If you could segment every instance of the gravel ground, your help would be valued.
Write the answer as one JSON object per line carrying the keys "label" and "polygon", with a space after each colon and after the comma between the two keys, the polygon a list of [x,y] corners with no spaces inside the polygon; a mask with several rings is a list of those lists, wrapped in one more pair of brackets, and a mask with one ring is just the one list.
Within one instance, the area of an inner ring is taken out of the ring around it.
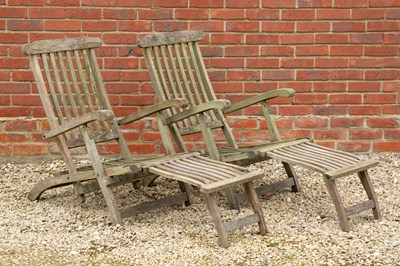
{"label": "gravel ground", "polygon": [[[37,181],[47,177],[63,166],[58,160],[51,163],[27,164],[0,163],[0,265],[276,265],[400,265],[400,153],[371,155],[381,162],[370,174],[379,199],[383,218],[378,221],[373,219],[371,210],[351,217],[351,231],[347,233],[340,230],[339,222],[320,175],[301,168],[296,168],[299,175],[302,189],[301,193],[293,193],[287,190],[261,199],[269,231],[265,237],[257,234],[257,225],[229,233],[230,247],[226,249],[218,247],[216,231],[200,194],[196,192],[197,202],[189,207],[181,206],[166,208],[126,219],[123,226],[111,226],[104,201],[99,193],[89,195],[85,203],[79,205],[75,202],[71,187],[57,188],[45,193],[39,202],[30,202],[25,195]],[[129,185],[117,188],[118,197],[123,203],[159,197],[177,190],[175,183],[160,178],[153,187],[135,190]],[[338,183],[347,203],[366,197],[358,183],[355,175]],[[264,183],[282,177],[284,173],[280,163],[269,161],[252,167],[262,167],[265,171]],[[223,196],[219,200],[226,217],[235,217],[237,213],[227,209]],[[250,205],[243,205],[242,212],[250,212]]]}

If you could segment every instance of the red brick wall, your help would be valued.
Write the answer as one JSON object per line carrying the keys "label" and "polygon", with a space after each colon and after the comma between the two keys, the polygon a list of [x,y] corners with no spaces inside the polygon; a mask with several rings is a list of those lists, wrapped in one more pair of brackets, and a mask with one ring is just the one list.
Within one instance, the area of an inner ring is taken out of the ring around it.
{"label": "red brick wall", "polygon": [[[104,65],[102,72],[117,115],[121,116],[153,103],[154,99],[153,93],[140,51],[135,47],[137,37],[153,31],[169,31],[189,29],[206,31],[207,35],[202,47],[216,91],[222,96],[234,101],[271,89],[291,87],[298,91],[293,101],[275,101],[274,109],[280,117],[279,124],[284,137],[310,137],[323,144],[345,150],[363,152],[400,151],[399,106],[399,84],[400,0],[194,0],[0,0],[0,156],[47,154],[53,151],[52,145],[41,140],[41,133],[47,128],[42,107],[29,69],[27,57],[21,53],[21,45],[35,40],[86,35],[101,37],[106,45],[98,51]],[[240,141],[255,142],[264,138],[264,122],[258,117],[260,110],[253,106],[230,120]],[[159,136],[151,119],[131,126],[125,133],[132,148],[139,152],[156,152],[160,150]]]}

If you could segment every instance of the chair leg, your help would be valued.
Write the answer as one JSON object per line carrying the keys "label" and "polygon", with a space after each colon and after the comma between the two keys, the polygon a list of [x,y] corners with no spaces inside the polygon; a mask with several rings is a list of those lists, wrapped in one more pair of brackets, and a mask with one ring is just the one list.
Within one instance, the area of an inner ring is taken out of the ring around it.
{"label": "chair leg", "polygon": [[325,177],[324,178],[324,182],[330,196],[336,209],[339,219],[341,227],[343,231],[347,232],[349,231],[349,227],[346,212],[341,198],[339,192],[337,188],[336,181],[334,180],[330,180]]}
{"label": "chair leg", "polygon": [[240,213],[240,207],[239,203],[238,196],[234,191],[232,188],[228,188],[224,190],[230,209],[235,209],[239,211]]}
{"label": "chair leg", "polygon": [[373,200],[376,207],[372,208],[373,214],[375,219],[380,219],[381,217],[380,209],[379,206],[378,202],[377,197],[374,190],[368,173],[367,170],[360,172],[359,171],[358,175],[361,182],[367,194],[369,200]]}
{"label": "chair leg", "polygon": [[223,221],[222,220],[221,213],[217,205],[215,198],[215,194],[213,193],[204,193],[205,200],[209,211],[215,225],[218,235],[219,238],[218,243],[221,247],[228,247],[229,245],[226,228]]}
{"label": "chair leg", "polygon": [[189,200],[185,201],[185,206],[189,206],[195,202],[195,197],[193,193],[193,189],[191,185],[179,181],[178,183],[181,190],[183,192],[187,194],[188,199]]}
{"label": "chair leg", "polygon": [[243,184],[245,191],[245,192],[254,212],[258,215],[259,219],[258,226],[259,226],[260,234],[264,235],[268,232],[261,205],[255,189],[254,184],[253,182],[249,182]]}
{"label": "chair leg", "polygon": [[297,175],[296,174],[294,170],[292,165],[286,162],[282,162],[285,170],[288,176],[288,178],[292,178],[294,183],[294,184],[291,188],[293,193],[294,192],[300,192],[300,186]]}

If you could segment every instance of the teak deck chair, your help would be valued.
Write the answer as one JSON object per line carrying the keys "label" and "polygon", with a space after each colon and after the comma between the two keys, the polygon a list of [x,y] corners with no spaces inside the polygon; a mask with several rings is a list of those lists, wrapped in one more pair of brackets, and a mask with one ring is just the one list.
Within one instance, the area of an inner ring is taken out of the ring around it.
{"label": "teak deck chair", "polygon": [[[369,168],[376,166],[378,162],[374,160],[361,160],[355,155],[320,146],[312,143],[309,139],[282,140],[267,100],[279,97],[292,97],[296,92],[292,89],[280,89],[267,92],[231,105],[229,101],[217,99],[208,75],[198,43],[204,38],[203,32],[193,31],[182,31],[169,33],[154,33],[138,39],[137,43],[143,50],[144,56],[158,101],[163,101],[178,98],[186,98],[191,103],[189,107],[163,111],[159,124],[162,132],[164,145],[168,151],[174,149],[169,138],[168,130],[176,142],[180,151],[188,151],[182,136],[202,132],[209,156],[214,159],[240,165],[245,165],[273,158],[282,161],[287,174],[288,178],[270,185],[257,188],[258,194],[263,194],[289,187],[294,191],[299,191],[299,185],[292,165],[298,165],[310,168],[323,174],[325,184],[337,211],[342,229],[349,231],[348,217],[365,210],[372,209],[375,219],[381,218],[377,199],[367,172]],[[225,115],[255,104],[260,104],[272,140],[259,145],[239,147],[226,120]],[[354,206],[345,208],[338,191],[336,184],[338,178],[350,175],[357,172],[369,199]],[[227,147],[218,147],[212,132],[217,129],[221,129],[226,140]]]}
{"label": "teak deck chair", "polygon": [[[193,199],[191,185],[196,186],[204,194],[206,203],[215,224],[219,238],[219,244],[224,247],[228,246],[227,232],[258,222],[261,235],[266,233],[266,227],[261,206],[254,188],[253,180],[262,177],[262,171],[247,172],[245,168],[235,166],[206,158],[196,153],[184,153],[135,159],[131,154],[118,125],[130,123],[171,106],[185,106],[188,102],[182,98],[157,104],[119,120],[115,118],[103,83],[94,49],[101,45],[102,41],[97,38],[82,37],[67,39],[38,41],[24,46],[23,51],[29,55],[30,63],[51,130],[44,134],[44,138],[55,138],[62,156],[66,164],[67,171],[56,176],[39,182],[33,187],[28,196],[29,200],[37,200],[47,189],[73,184],[80,201],[86,193],[100,190],[105,199],[113,224],[121,224],[122,218],[142,212],[174,204],[190,203]],[[182,193],[146,203],[138,204],[132,207],[120,209],[113,192],[111,188],[118,185],[138,181],[152,175],[162,176],[179,182]],[[222,221],[220,211],[216,204],[215,195],[218,191],[240,184],[244,186],[245,192],[255,214],[253,214],[226,222]],[[120,158],[106,161],[101,158],[96,144],[114,140],[118,144],[121,152]],[[83,147],[91,163],[91,166],[78,168],[73,159],[71,150]]]}

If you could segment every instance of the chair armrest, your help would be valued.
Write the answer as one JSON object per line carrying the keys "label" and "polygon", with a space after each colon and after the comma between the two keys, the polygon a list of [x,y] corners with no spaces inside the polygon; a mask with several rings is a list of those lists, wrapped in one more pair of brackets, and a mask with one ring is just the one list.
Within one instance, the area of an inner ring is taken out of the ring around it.
{"label": "chair armrest", "polygon": [[221,99],[220,100],[216,100],[205,103],[195,106],[192,108],[179,113],[166,118],[165,117],[165,122],[167,125],[170,124],[175,123],[182,120],[190,117],[197,114],[214,109],[223,110],[231,105],[230,100]]}
{"label": "chair armrest", "polygon": [[131,114],[119,120],[118,123],[120,125],[124,125],[141,119],[148,116],[159,112],[172,107],[181,108],[186,107],[190,104],[189,103],[186,99],[182,98],[176,98],[178,99],[168,100],[164,101],[153,105],[140,111]]}
{"label": "chair armrest", "polygon": [[48,132],[43,134],[43,138],[46,139],[57,136],[78,127],[91,122],[96,121],[106,121],[114,119],[114,113],[110,110],[100,110],[98,111],[92,112],[84,114],[78,118],[75,118],[71,120],[66,123],[59,126],[53,129]]}
{"label": "chair armrest", "polygon": [[223,110],[223,113],[230,113],[244,108],[264,101],[278,97],[290,97],[294,96],[295,92],[293,89],[287,88],[285,89],[279,89],[267,92],[241,101],[231,105],[231,106]]}

